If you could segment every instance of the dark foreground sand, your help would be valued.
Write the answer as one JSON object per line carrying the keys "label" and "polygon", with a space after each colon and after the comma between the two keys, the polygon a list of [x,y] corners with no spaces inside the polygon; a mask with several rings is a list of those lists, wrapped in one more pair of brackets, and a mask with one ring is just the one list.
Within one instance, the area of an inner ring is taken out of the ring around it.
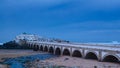
{"label": "dark foreground sand", "polygon": [[[43,54],[40,52],[36,52],[32,50],[7,50],[1,49],[0,52],[0,62],[3,62],[3,58],[13,58],[23,56],[34,55],[39,54]],[[8,65],[6,65],[0,64],[0,68],[8,68]]]}
{"label": "dark foreground sand", "polygon": [[1,48],[0,53],[0,62],[4,61],[1,59],[4,58],[13,58],[23,56],[34,55],[38,54],[42,54],[42,52],[38,51],[38,52],[31,50],[2,50]]}

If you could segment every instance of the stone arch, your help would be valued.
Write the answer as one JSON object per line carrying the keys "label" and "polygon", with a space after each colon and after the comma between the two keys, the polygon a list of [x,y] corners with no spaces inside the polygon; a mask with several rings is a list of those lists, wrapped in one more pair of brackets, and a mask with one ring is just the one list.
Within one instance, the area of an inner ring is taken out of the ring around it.
{"label": "stone arch", "polygon": [[63,54],[64,55],[70,56],[70,51],[68,49],[64,49]]}
{"label": "stone arch", "polygon": [[48,47],[46,45],[44,48],[45,53],[46,52],[48,52]]}
{"label": "stone arch", "polygon": [[32,48],[32,46],[33,45],[29,44],[29,47]]}
{"label": "stone arch", "polygon": [[85,58],[88,59],[98,60],[97,54],[94,52],[87,52]]}
{"label": "stone arch", "polygon": [[33,45],[33,48],[36,48],[36,45]]}
{"label": "stone arch", "polygon": [[73,50],[72,56],[75,57],[82,57],[82,55],[80,51],[79,50],[75,50],[74,52]]}
{"label": "stone arch", "polygon": [[119,63],[120,63],[119,57],[116,55],[114,55],[108,54],[104,56],[102,61],[108,62]]}
{"label": "stone arch", "polygon": [[61,55],[61,50],[58,46],[55,50],[55,55]]}
{"label": "stone arch", "polygon": [[27,44],[28,48],[31,48],[31,45],[29,44]]}
{"label": "stone arch", "polygon": [[39,49],[39,46],[38,45],[34,45],[34,46],[33,50],[36,51],[40,50]]}
{"label": "stone arch", "polygon": [[52,54],[54,53],[54,48],[53,47],[49,47],[49,53],[53,53]]}
{"label": "stone arch", "polygon": [[32,43],[32,48],[33,50],[34,46]]}
{"label": "stone arch", "polygon": [[26,43],[28,44],[26,44],[28,48],[30,48],[30,44]]}
{"label": "stone arch", "polygon": [[43,51],[43,46],[41,44],[40,48],[40,51]]}

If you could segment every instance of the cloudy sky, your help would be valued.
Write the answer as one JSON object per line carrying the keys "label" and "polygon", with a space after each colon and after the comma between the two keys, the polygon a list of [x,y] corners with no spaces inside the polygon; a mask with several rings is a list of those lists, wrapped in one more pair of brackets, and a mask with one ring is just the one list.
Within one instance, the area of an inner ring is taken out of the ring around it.
{"label": "cloudy sky", "polygon": [[103,42],[120,41],[120,0],[0,0],[0,42],[4,42],[12,40],[15,36],[24,32],[32,34],[36,34],[41,36],[53,38],[58,38],[68,40],[75,42]]}

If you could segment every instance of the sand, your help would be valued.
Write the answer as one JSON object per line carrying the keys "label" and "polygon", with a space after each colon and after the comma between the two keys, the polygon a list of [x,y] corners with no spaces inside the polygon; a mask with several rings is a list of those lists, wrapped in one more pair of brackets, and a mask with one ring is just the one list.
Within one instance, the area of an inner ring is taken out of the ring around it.
{"label": "sand", "polygon": [[0,64],[0,68],[9,68],[9,66],[4,64]]}
{"label": "sand", "polygon": [[[43,61],[48,63],[52,63],[59,66],[67,66],[71,67],[78,66],[81,68],[94,68],[94,66],[97,66],[97,68],[120,68],[120,64],[111,63],[105,62],[99,62],[95,60],[91,60],[79,58],[67,56],[59,56],[61,57],[57,57],[44,60]],[[4,61],[1,59],[4,58],[13,58],[23,56],[34,55],[43,53],[44,54],[43,52],[37,51],[38,52],[31,50],[0,50],[0,62]],[[7,65],[0,64],[0,68],[7,68]],[[109,67],[110,66],[112,67]]]}
{"label": "sand", "polygon": [[4,58],[13,58],[23,56],[34,55],[38,54],[42,54],[42,52],[38,51],[37,52],[32,50],[0,50],[0,62],[4,61],[1,59]]}
{"label": "sand", "polygon": [[[3,62],[5,60],[2,58],[14,58],[22,56],[27,56],[32,55],[41,54],[43,53],[39,51],[37,52],[36,52],[32,50],[9,50],[5,49],[7,50],[3,49],[0,49],[0,62]],[[9,66],[4,64],[0,64],[0,68],[8,68]]]}
{"label": "sand", "polygon": [[60,56],[62,57],[58,57],[45,60],[45,62],[51,63],[49,62],[56,64],[54,65],[63,66],[73,67],[77,66],[75,67],[86,68],[94,68],[94,66],[97,66],[97,68],[120,68],[120,64],[113,63],[105,62],[99,62],[96,60],[92,60],[80,58],[73,57],[67,56]]}

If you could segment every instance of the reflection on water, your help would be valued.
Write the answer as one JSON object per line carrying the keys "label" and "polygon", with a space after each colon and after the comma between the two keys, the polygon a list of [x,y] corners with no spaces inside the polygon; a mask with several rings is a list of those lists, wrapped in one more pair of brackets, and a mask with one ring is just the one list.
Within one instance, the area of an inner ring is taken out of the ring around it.
{"label": "reflection on water", "polygon": [[26,56],[15,58],[6,58],[4,62],[2,63],[10,65],[10,68],[25,68],[25,65],[24,64],[28,61],[33,61],[37,59],[42,60],[48,59],[53,57],[57,57],[55,55],[49,54],[40,54],[36,55]]}

